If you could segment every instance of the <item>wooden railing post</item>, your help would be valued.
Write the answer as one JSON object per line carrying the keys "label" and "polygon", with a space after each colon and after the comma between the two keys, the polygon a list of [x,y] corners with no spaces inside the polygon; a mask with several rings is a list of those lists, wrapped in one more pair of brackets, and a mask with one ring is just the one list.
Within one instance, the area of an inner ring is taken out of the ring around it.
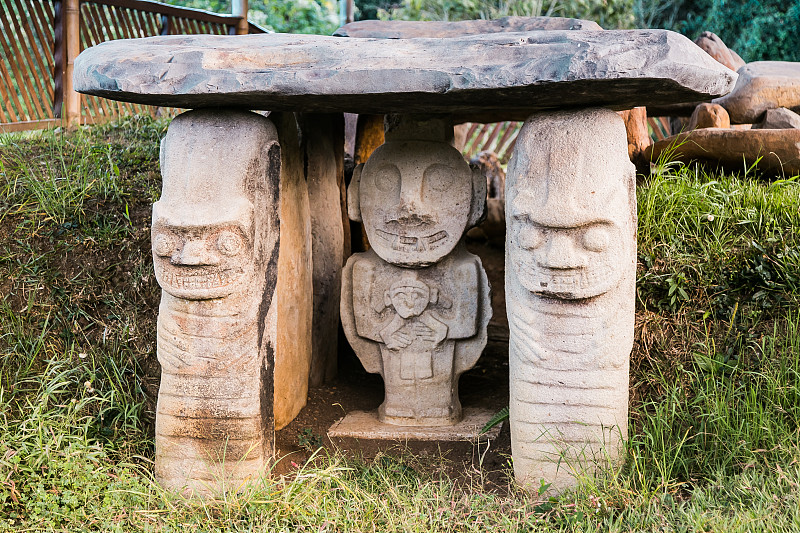
{"label": "wooden railing post", "polygon": [[80,16],[80,0],[64,0],[64,39],[66,46],[66,65],[63,83],[64,91],[62,116],[65,120],[67,127],[74,127],[80,124],[81,115],[80,102],[80,94],[73,90],[73,78],[74,62],[80,52],[80,36],[79,32]]}
{"label": "wooden railing post", "polygon": [[61,0],[54,1],[54,59],[53,78],[54,82],[53,105],[53,117],[60,118],[63,116],[63,107],[64,86],[66,59],[66,49],[64,39],[64,6]]}
{"label": "wooden railing post", "polygon": [[249,11],[248,0],[232,0],[232,15],[240,17],[236,27],[236,35],[249,35],[248,9]]}

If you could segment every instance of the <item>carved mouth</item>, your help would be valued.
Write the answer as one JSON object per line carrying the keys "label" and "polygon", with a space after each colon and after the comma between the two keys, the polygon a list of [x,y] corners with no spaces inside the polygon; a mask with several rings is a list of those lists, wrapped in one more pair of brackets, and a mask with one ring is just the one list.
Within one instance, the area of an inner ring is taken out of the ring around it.
{"label": "carved mouth", "polygon": [[562,269],[555,269],[520,263],[520,273],[528,289],[535,293],[548,294],[570,298],[584,298],[599,295],[608,291],[610,283],[614,277],[614,270],[608,266],[602,267]]}
{"label": "carved mouth", "polygon": [[388,214],[384,216],[384,223],[389,226],[398,226],[402,228],[416,228],[422,226],[434,225],[436,223],[436,219],[430,215],[420,215],[414,214],[410,215],[398,216],[395,214]]}
{"label": "carved mouth", "polygon": [[231,269],[212,271],[214,272],[202,271],[192,272],[191,270],[170,268],[161,268],[160,274],[161,283],[175,289],[190,290],[203,290],[221,288],[235,283],[243,274],[243,270],[240,269],[236,270]]}
{"label": "carved mouth", "polygon": [[380,229],[376,229],[377,235],[389,244],[393,250],[403,252],[423,252],[427,250],[433,250],[442,245],[444,240],[448,237],[448,233],[443,230],[428,236],[420,237],[416,237],[391,233]]}

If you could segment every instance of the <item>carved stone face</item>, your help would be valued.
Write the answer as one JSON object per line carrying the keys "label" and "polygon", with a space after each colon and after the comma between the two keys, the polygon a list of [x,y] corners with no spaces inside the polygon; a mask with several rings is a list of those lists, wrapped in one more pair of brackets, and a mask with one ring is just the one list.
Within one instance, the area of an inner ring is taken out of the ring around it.
{"label": "carved stone face", "polygon": [[387,262],[405,266],[426,266],[437,262],[451,252],[462,236],[469,222],[473,195],[472,174],[469,166],[458,151],[447,143],[423,141],[395,141],[384,144],[375,151],[365,165],[361,175],[359,198],[362,219],[371,245],[379,256]]}
{"label": "carved stone face", "polygon": [[514,159],[509,167],[508,215],[511,226],[507,245],[509,261],[521,285],[530,292],[543,296],[565,299],[584,299],[601,295],[616,287],[629,267],[629,252],[635,244],[635,216],[631,201],[634,182],[634,169],[628,158],[624,125],[614,112],[606,110],[589,110],[577,119],[570,113],[553,114],[530,120],[520,133]]}
{"label": "carved stone face", "polygon": [[431,296],[429,288],[423,283],[411,280],[402,280],[392,285],[386,295],[388,303],[392,305],[400,317],[404,319],[417,316],[423,313],[427,307]]}
{"label": "carved stone face", "polygon": [[514,221],[512,241],[514,243],[512,261],[521,284],[530,291],[537,294],[568,299],[588,298],[605,293],[619,282],[622,272],[615,264],[622,240],[622,229],[611,219],[598,218],[567,227],[555,225],[546,217],[547,213],[530,212],[520,205],[516,204],[511,208]]}
{"label": "carved stone face", "polygon": [[[152,239],[156,278],[162,288],[175,297],[191,300],[203,300],[227,297],[247,286],[254,271],[253,235],[253,207],[247,199],[242,198],[237,201],[228,203],[231,209],[226,213],[220,213],[218,208],[205,210],[205,216],[197,216],[197,212],[186,213],[186,208],[160,202],[154,203],[153,214]],[[204,211],[197,207],[198,212]]]}

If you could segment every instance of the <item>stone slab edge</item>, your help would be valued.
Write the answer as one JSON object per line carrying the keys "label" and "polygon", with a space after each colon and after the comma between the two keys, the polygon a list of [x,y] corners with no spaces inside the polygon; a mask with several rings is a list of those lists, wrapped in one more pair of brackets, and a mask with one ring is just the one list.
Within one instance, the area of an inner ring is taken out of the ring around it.
{"label": "stone slab edge", "polygon": [[552,30],[578,30],[601,31],[602,27],[593,21],[572,18],[554,17],[531,17],[510,16],[492,20],[476,20],[445,22],[441,21],[364,20],[347,24],[334,31],[334,36],[357,38],[381,38],[388,39],[429,37],[448,38],[487,33]]}
{"label": "stone slab edge", "polygon": [[715,61],[684,36],[664,30],[623,30],[615,31],[540,31],[485,34],[449,39],[353,39],[323,36],[276,34],[237,36],[171,36],[109,41],[84,51],[75,61],[75,87],[79,92],[135,103],[188,108],[234,106],[250,109],[372,113],[377,114],[392,112],[457,113],[500,111],[511,113],[569,107],[600,106],[623,109],[639,106],[703,100],[730,92],[738,75]]}

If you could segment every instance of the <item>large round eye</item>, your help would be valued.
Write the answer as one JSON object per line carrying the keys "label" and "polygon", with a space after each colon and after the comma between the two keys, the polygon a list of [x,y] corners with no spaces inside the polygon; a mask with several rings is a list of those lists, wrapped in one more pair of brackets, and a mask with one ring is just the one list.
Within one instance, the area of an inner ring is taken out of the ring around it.
{"label": "large round eye", "polygon": [[240,236],[231,231],[222,231],[217,238],[217,247],[222,254],[229,256],[233,256],[239,254],[243,248],[244,244]]}
{"label": "large round eye", "polygon": [[425,186],[441,192],[449,189],[453,184],[458,173],[456,169],[440,164],[433,164],[426,169],[424,173],[424,178]]}
{"label": "large round eye", "polygon": [[534,225],[527,224],[518,230],[518,236],[519,244],[522,248],[529,249],[536,249],[544,243],[545,235],[544,230]]}
{"label": "large round eye", "polygon": [[153,243],[153,249],[156,255],[164,257],[165,256],[171,256],[177,248],[176,241],[174,237],[161,233],[155,236]]}
{"label": "large round eye", "polygon": [[602,252],[608,248],[610,241],[610,236],[609,232],[606,228],[595,226],[586,229],[582,238],[582,245],[588,250],[595,252]]}
{"label": "large round eye", "polygon": [[377,170],[374,174],[374,179],[376,187],[383,192],[391,192],[399,190],[401,177],[399,169],[393,165],[384,165]]}

